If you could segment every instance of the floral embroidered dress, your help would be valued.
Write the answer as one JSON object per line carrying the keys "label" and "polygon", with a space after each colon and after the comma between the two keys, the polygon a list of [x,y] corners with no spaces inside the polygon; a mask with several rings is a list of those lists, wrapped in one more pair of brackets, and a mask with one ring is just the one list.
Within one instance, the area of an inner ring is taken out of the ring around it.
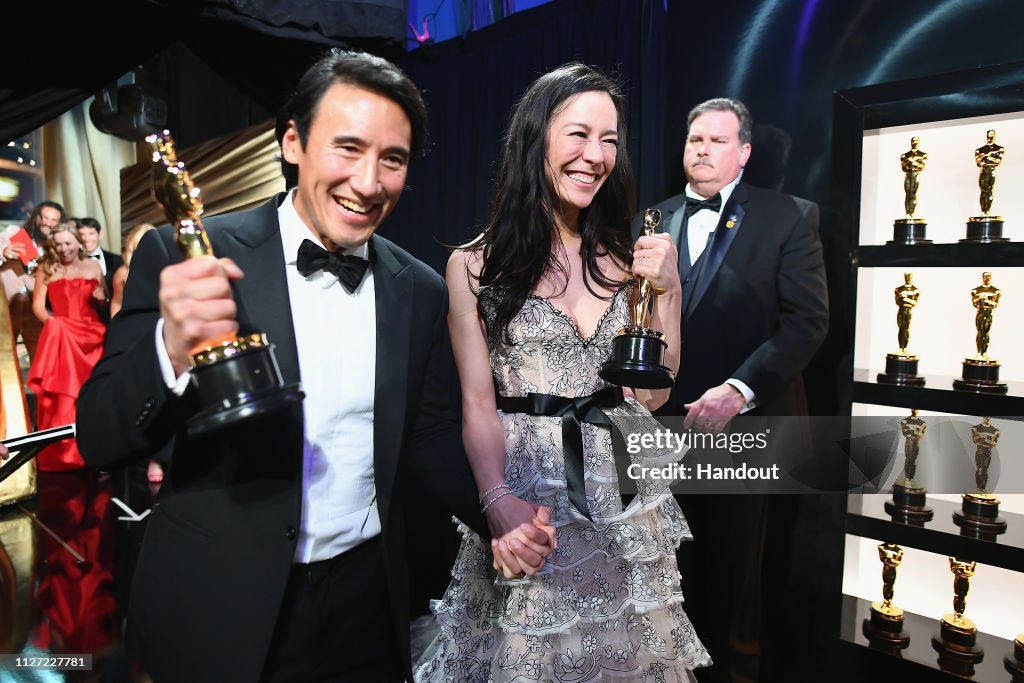
{"label": "floral embroidered dress", "polygon": [[[558,548],[535,577],[508,581],[493,570],[490,544],[461,524],[463,539],[449,587],[442,599],[431,604],[441,630],[415,667],[416,681],[572,681],[619,680],[660,682],[694,681],[690,669],[712,663],[684,611],[675,552],[680,542],[693,537],[665,482],[648,482],[624,510],[620,496],[609,427],[582,423],[585,488],[592,522],[580,514],[568,500],[562,442],[561,418],[499,412],[506,432],[506,483],[522,498],[552,508]],[[613,337],[629,323],[631,286],[619,288],[591,337],[583,340],[574,322],[544,298],[531,296],[510,324],[511,343],[490,347],[490,363],[500,396],[523,396],[534,393],[573,397],[588,396],[608,386],[597,374],[601,365],[609,356]],[[604,411],[611,419],[649,420],[651,431],[660,426],[637,401],[631,399]],[[633,461],[657,467],[681,459],[680,454],[653,451],[631,456]],[[480,310],[488,328],[493,324],[497,301],[492,291],[479,293]]]}

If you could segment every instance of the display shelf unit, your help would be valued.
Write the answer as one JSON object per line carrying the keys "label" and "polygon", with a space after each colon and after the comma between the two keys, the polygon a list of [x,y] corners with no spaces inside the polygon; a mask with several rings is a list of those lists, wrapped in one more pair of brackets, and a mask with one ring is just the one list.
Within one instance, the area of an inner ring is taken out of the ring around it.
{"label": "display shelf unit", "polygon": [[[936,682],[963,680],[963,676],[943,669],[938,660],[938,653],[932,646],[931,637],[939,631],[940,614],[933,618],[908,612],[904,612],[904,630],[911,637],[908,646],[895,655],[872,646],[862,629],[862,624],[870,615],[870,602],[851,596],[843,596],[840,651],[855,662],[861,671],[876,671],[878,680]],[[977,643],[984,651],[983,659],[974,665],[974,674],[969,680],[992,682],[1010,681],[1010,675],[1004,667],[1004,657],[1013,652],[1013,641],[978,632]]]}
{"label": "display shelf unit", "polygon": [[962,415],[995,416],[1007,419],[1024,420],[1024,382],[1008,382],[1008,394],[976,393],[952,389],[953,377],[925,375],[926,384],[920,387],[902,386],[877,382],[877,372],[864,369],[855,369],[852,392],[853,402],[907,408],[911,408]]}
{"label": "display shelf unit", "polygon": [[[1006,395],[954,391],[951,377],[926,375],[926,386],[914,387],[878,383],[877,370],[853,367],[858,315],[858,273],[865,268],[984,269],[1024,267],[1024,216],[1008,216],[1004,236],[1016,241],[985,244],[957,242],[950,238],[952,225],[966,222],[970,206],[961,215],[933,215],[928,236],[936,242],[911,246],[878,244],[877,216],[865,219],[874,238],[862,238],[862,193],[892,190],[864,170],[864,149],[869,131],[928,124],[938,128],[956,128],[957,120],[983,116],[1015,118],[1012,113],[1024,111],[1024,61],[896,83],[883,84],[836,92],[834,99],[832,168],[833,192],[839,211],[836,233],[826,239],[830,273],[832,327],[848,337],[849,371],[840,382],[839,393],[848,403],[839,407],[851,414],[855,403],[1024,421],[1024,382],[1009,381]],[[883,541],[1017,571],[1024,569],[1024,515],[1001,511],[1008,524],[1007,532],[990,541],[964,537],[951,518],[959,504],[928,498],[935,517],[919,527],[893,521],[884,511],[885,496],[847,496],[848,505],[843,524],[844,534]],[[835,654],[847,667],[837,679],[861,681],[866,674],[881,680],[951,681],[963,678],[942,666],[930,639],[938,631],[941,614],[925,616],[905,613],[904,628],[912,637],[906,650],[885,652],[871,645],[861,629],[869,615],[870,601],[843,594],[840,587],[833,607],[839,612]],[[979,631],[976,640],[986,653],[975,669],[973,680],[1009,681],[1002,659],[1013,652],[1013,642]],[[891,325],[892,309],[883,312],[871,310],[870,315]],[[924,182],[941,183],[941,173],[929,168]],[[1005,183],[996,190],[1010,196],[1016,190]],[[880,208],[880,194],[864,198]]]}
{"label": "display shelf unit", "polygon": [[962,536],[960,529],[953,521],[953,512],[961,508],[958,504],[929,497],[928,502],[934,513],[933,519],[919,526],[892,521],[884,509],[884,500],[888,497],[880,495],[850,496],[850,509],[846,517],[846,529],[848,534],[899,544],[943,555],[969,558],[983,564],[1001,567],[1016,571],[1024,567],[1024,515],[1001,511],[1000,516],[1007,521],[1007,531],[991,541]]}
{"label": "display shelf unit", "polygon": [[[939,243],[909,246],[901,245],[860,245],[855,265],[861,267],[970,267],[974,268],[997,267],[1018,267],[1024,264],[1024,241],[992,244],[958,243],[943,244]],[[1019,238],[1024,239],[1024,233]]]}

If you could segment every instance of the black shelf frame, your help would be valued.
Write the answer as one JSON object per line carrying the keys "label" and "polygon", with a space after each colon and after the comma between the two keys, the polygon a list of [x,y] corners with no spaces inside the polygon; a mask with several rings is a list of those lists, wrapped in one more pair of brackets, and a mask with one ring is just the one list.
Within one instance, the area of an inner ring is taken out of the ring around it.
{"label": "black shelf frame", "polygon": [[925,376],[926,384],[920,387],[902,386],[877,382],[877,371],[857,368],[854,372],[854,380],[851,393],[853,402],[950,413],[957,415],[970,415],[996,417],[1015,420],[1024,420],[1024,382],[1008,382],[1008,394],[978,393],[952,389],[953,377],[934,375]]}
{"label": "black shelf frame", "polygon": [[992,541],[961,536],[961,530],[953,521],[953,513],[960,508],[959,504],[932,498],[928,498],[928,504],[933,510],[935,517],[920,527],[892,521],[884,509],[884,501],[890,497],[878,494],[860,496],[862,507],[860,512],[848,512],[846,518],[846,530],[848,534],[906,546],[942,555],[950,556],[1016,571],[1024,566],[1024,515],[1000,511],[1000,516],[1007,521],[1007,531]]}
{"label": "black shelf frame", "polygon": [[[897,656],[873,648],[862,630],[862,622],[870,616],[870,601],[843,594],[842,609],[842,624],[838,651],[853,661],[853,670],[847,680],[875,680],[935,682],[964,679],[956,674],[941,670],[938,663],[938,654],[931,644],[931,636],[939,632],[940,615],[933,618],[904,611],[904,631],[910,634],[909,646]],[[1004,657],[1013,653],[1013,641],[979,631],[977,635],[977,644],[984,649],[984,658],[975,665],[975,675],[968,680],[995,682],[1010,681],[1010,675],[1003,666]],[[950,597],[950,612],[952,605],[952,591]],[[899,604],[897,592],[895,603]]]}
{"label": "black shelf frame", "polygon": [[853,265],[861,267],[967,267],[976,268],[1019,267],[1024,265],[1024,242],[983,243],[938,243],[909,246],[903,245],[860,245]]}

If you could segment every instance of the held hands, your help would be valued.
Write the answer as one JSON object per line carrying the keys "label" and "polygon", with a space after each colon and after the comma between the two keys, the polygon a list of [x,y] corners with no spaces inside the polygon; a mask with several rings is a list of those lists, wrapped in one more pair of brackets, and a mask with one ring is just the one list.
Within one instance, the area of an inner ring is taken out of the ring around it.
{"label": "held hands", "polygon": [[726,383],[709,389],[699,398],[694,402],[683,406],[688,412],[684,422],[684,428],[694,427],[704,432],[720,433],[732,418],[738,414],[747,401],[735,386]]}
{"label": "held hands", "polygon": [[492,537],[493,568],[508,579],[534,575],[543,565],[546,558],[556,547],[554,527],[550,524],[551,512],[547,507],[525,501],[513,494],[503,496],[488,507],[486,514]]}
{"label": "held hands", "polygon": [[663,233],[658,233],[650,236],[640,236],[634,246],[632,272],[634,276],[644,278],[650,282],[656,294],[677,293],[681,291],[678,268],[678,254],[676,246],[670,235]]}
{"label": "held hands", "polygon": [[236,308],[229,281],[241,279],[244,273],[231,259],[200,256],[167,267],[161,272],[159,297],[161,313],[164,320],[163,339],[175,372],[179,375],[189,369],[192,352],[209,343],[229,338],[237,332]]}

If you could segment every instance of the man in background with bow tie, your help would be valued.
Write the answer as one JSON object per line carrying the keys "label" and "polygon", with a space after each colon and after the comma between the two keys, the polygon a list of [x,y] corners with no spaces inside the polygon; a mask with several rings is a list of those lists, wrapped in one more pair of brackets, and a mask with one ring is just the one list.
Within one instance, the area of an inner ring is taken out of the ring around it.
{"label": "man in background with bow tie", "polygon": [[[334,50],[307,71],[278,116],[276,130],[288,192],[254,210],[207,219],[206,225],[215,256],[181,260],[169,227],[148,233],[135,253],[123,307],[111,323],[104,356],[79,396],[79,446],[89,463],[103,468],[126,458],[148,456],[175,435],[171,474],[149,519],[128,615],[130,641],[154,681],[411,681],[404,489],[429,488],[464,522],[486,534],[449,393],[446,288],[435,272],[375,233],[403,192],[409,162],[423,150],[427,114],[418,90],[397,67],[378,57]],[[261,329],[274,345],[285,384],[302,381],[303,403],[191,440],[182,426],[197,409],[187,373],[193,348],[241,329]],[[522,548],[521,561],[535,569],[543,563],[548,535],[541,525],[526,528],[538,551]]]}
{"label": "man in background with bow tie", "polygon": [[112,286],[113,275],[123,263],[122,256],[101,248],[100,244],[102,229],[101,224],[93,217],[78,219],[78,232],[86,250],[87,256],[96,260],[100,265],[106,284],[108,296],[113,291]]}
{"label": "man in background with bow tie", "polygon": [[[695,106],[688,115],[688,133],[684,149],[685,191],[656,205],[662,212],[661,229],[673,235],[679,247],[683,300],[682,331],[666,330],[666,334],[682,334],[681,365],[669,400],[659,412],[663,415],[686,415],[685,425],[699,431],[721,431],[736,414],[807,415],[807,405],[801,373],[824,339],[828,324],[826,279],[818,230],[818,206],[787,195],[749,185],[742,180],[743,169],[751,155],[752,120],[746,105],[734,99],[716,98]],[[730,656],[757,653],[760,633],[759,614],[745,610],[752,605],[767,610],[749,591],[780,590],[764,586],[759,575],[763,544],[757,528],[767,505],[755,496],[689,496],[681,499],[696,542],[679,554],[688,611],[717,665],[710,670],[728,681],[729,670],[748,677],[752,673]]]}

